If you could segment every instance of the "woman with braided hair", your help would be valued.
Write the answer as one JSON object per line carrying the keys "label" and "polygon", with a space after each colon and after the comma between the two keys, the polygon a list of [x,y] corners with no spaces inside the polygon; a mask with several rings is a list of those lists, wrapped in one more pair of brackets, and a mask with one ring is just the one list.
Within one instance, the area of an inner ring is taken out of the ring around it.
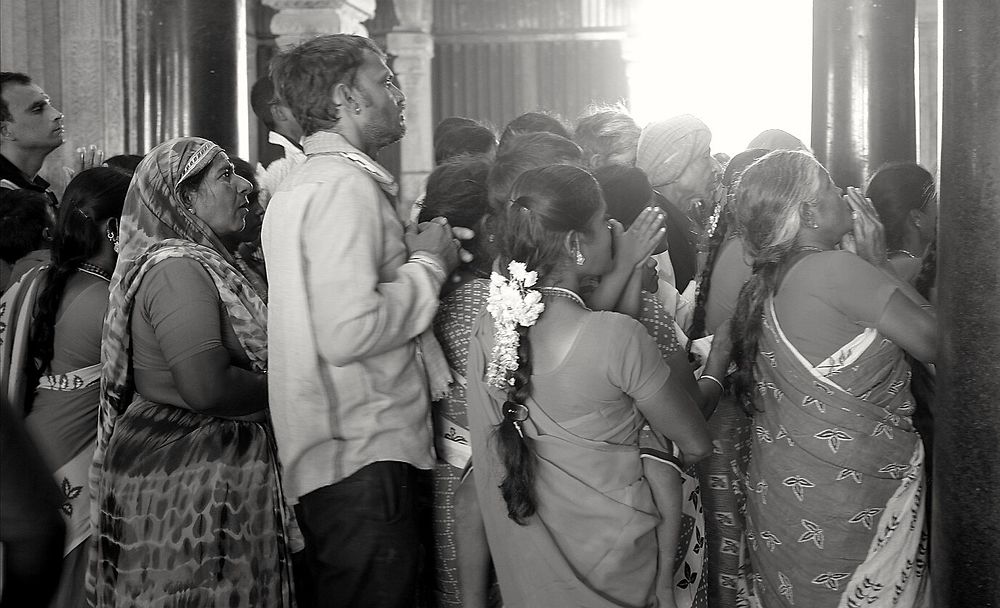
{"label": "woman with braided hair", "polygon": [[576,167],[560,165],[529,170],[516,180],[508,203],[496,220],[498,257],[487,306],[474,327],[469,349],[467,401],[479,500],[505,606],[647,606],[654,601],[657,566],[657,510],[640,462],[638,435],[645,420],[677,444],[682,462],[696,462],[712,450],[707,428],[695,401],[663,361],[655,343],[640,323],[619,313],[590,311],[578,294],[582,277],[605,274],[611,263],[611,234],[604,219],[605,207],[599,186],[590,174]]}
{"label": "woman with braided hair", "polygon": [[91,539],[89,494],[86,489],[89,468],[95,447],[99,398],[101,332],[108,306],[109,282],[117,255],[118,228],[130,177],[117,169],[101,167],[79,172],[66,187],[54,234],[51,262],[30,270],[4,297],[0,309],[0,346],[3,350],[3,391],[23,419],[63,495],[60,512],[67,526],[62,578],[52,606],[82,606],[84,599],[84,578]]}
{"label": "woman with braided hair", "polygon": [[752,412],[753,434],[747,480],[747,534],[754,592],[761,605],[770,607],[867,605],[912,607],[922,605],[928,579],[924,495],[924,452],[911,420],[914,406],[905,351],[920,361],[933,362],[936,354],[936,323],[932,307],[907,284],[894,276],[887,260],[882,228],[871,202],[852,187],[845,198],[824,169],[810,154],[775,150],[745,169],[736,191],[736,216],[753,274],[741,291],[733,322],[733,354],[738,364],[736,395]]}

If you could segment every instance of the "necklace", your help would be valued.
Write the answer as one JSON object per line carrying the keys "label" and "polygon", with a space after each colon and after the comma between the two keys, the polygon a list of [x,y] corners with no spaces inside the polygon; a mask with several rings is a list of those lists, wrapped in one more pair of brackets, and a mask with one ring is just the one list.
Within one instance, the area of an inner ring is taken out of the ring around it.
{"label": "necklace", "polygon": [[898,249],[890,253],[890,258],[892,254],[901,254],[906,256],[911,259],[915,259],[919,257],[906,250],[902,249]]}
{"label": "necklace", "polygon": [[537,289],[544,294],[554,297],[561,297],[569,299],[575,302],[586,310],[590,310],[581,297],[576,293],[568,289],[557,287],[541,287]]}
{"label": "necklace", "polygon": [[821,248],[821,247],[806,245],[802,245],[804,246],[799,246],[794,248],[795,251],[822,252],[831,251],[830,249]]}
{"label": "necklace", "polygon": [[110,283],[112,275],[105,269],[97,265],[85,262],[78,267],[78,271],[100,278]]}

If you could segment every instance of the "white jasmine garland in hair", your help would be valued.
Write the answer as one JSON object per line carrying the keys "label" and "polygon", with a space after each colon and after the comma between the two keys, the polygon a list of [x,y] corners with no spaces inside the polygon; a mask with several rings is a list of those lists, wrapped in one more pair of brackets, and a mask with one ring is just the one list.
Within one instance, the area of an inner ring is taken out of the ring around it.
{"label": "white jasmine garland in hair", "polygon": [[541,292],[531,289],[537,281],[537,272],[527,271],[525,263],[511,261],[508,266],[509,279],[496,272],[492,273],[487,308],[495,323],[495,343],[487,370],[487,380],[490,385],[502,389],[508,389],[512,381],[510,374],[518,368],[519,335],[517,331],[517,326],[530,327],[535,323],[544,309]]}

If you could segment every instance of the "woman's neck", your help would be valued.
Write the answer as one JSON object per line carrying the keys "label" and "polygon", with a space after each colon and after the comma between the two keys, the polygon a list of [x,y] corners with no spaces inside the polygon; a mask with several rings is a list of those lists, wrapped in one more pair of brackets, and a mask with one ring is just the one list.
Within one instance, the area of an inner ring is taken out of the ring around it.
{"label": "woman's neck", "polygon": [[107,270],[112,273],[115,268],[117,260],[117,256],[109,242],[106,247],[102,247],[101,251],[100,251],[86,260],[86,262]]}

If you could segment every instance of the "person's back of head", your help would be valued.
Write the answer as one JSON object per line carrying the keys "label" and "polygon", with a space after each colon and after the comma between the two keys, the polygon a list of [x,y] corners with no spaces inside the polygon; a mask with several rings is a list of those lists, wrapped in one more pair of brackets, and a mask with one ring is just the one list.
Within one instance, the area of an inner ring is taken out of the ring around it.
{"label": "person's back of head", "polygon": [[369,53],[384,59],[383,51],[369,38],[346,34],[335,34],[314,38],[275,56],[271,61],[271,74],[278,86],[277,96],[290,110],[305,136],[321,131],[334,129],[340,119],[341,110],[331,94],[337,84],[351,85]]}
{"label": "person's back of head", "polygon": [[[904,241],[910,223],[917,219],[914,213],[925,209],[936,198],[936,189],[933,177],[928,171],[916,163],[900,161],[885,164],[874,173],[868,183],[865,194],[872,202],[884,226],[887,250],[901,250],[905,248]],[[933,232],[928,225],[928,233]]]}
{"label": "person's back of head", "polygon": [[250,100],[252,111],[256,116],[269,130],[273,131],[275,126],[275,122],[271,112],[271,106],[275,101],[275,91],[272,78],[268,75],[264,75],[257,80],[251,88],[250,95]]}
{"label": "person's back of head", "polygon": [[768,129],[755,136],[748,144],[747,149],[762,148],[770,151],[777,150],[802,151],[811,153],[810,149],[798,138],[785,131],[778,129]]}
{"label": "person's back of head", "polygon": [[66,187],[59,213],[52,250],[53,254],[53,263],[57,266],[81,262],[97,253],[107,236],[104,225],[109,219],[114,220],[113,232],[117,234],[117,223],[121,216],[125,199],[132,177],[122,170],[111,167],[96,167],[79,172]]}
{"label": "person's back of head", "polygon": [[488,186],[491,205],[499,210],[509,197],[514,181],[526,170],[555,164],[582,165],[582,152],[580,147],[565,137],[546,132],[524,133],[509,138],[506,150],[498,154],[488,179]]}
{"label": "person's back of head", "polygon": [[447,137],[449,131],[463,127],[469,127],[479,125],[476,121],[470,118],[458,116],[453,116],[445,118],[438,122],[434,129],[433,136],[434,147],[437,148],[438,142],[442,137]]}
{"label": "person's back of head", "polygon": [[583,150],[587,166],[592,170],[611,164],[634,165],[638,141],[641,131],[634,119],[620,106],[599,106],[594,108],[578,120],[574,130],[574,140]]}
{"label": "person's back of head", "polygon": [[497,238],[501,268],[505,272],[509,261],[524,262],[528,270],[537,270],[541,281],[571,256],[565,246],[567,234],[574,232],[589,235],[594,214],[600,211],[603,199],[600,186],[588,172],[581,168],[569,165],[550,165],[525,171],[517,178],[511,190],[510,200],[500,216]]}
{"label": "person's back of head", "polygon": [[136,169],[143,158],[141,155],[129,154],[122,154],[106,158],[103,164],[110,167],[126,172],[130,175],[134,175]]}
{"label": "person's back of head", "polygon": [[0,235],[0,258],[11,265],[32,251],[42,248],[48,232],[52,230],[53,224],[49,211],[49,199],[45,194],[36,191],[21,189],[16,190],[0,189]]}
{"label": "person's back of head", "polygon": [[648,206],[652,204],[654,194],[647,177],[643,171],[637,168],[623,165],[611,164],[596,169],[593,174],[601,187],[607,207],[607,215],[621,223],[626,228],[631,225],[642,211]]}
{"label": "person's back of head", "polygon": [[572,140],[572,135],[566,125],[556,115],[540,112],[528,112],[517,117],[508,123],[504,129],[499,141],[498,154],[504,153],[508,144],[513,136],[521,134],[545,132],[557,135]]}
{"label": "person's back of head", "polygon": [[61,204],[52,246],[52,265],[45,286],[39,295],[31,340],[31,353],[36,366],[35,373],[43,373],[49,369],[53,354],[56,318],[69,277],[83,265],[110,246],[117,247],[120,220],[131,178],[126,172],[112,167],[96,167],[77,173],[67,186]]}
{"label": "person's back of head", "polygon": [[800,207],[816,202],[821,184],[821,176],[825,174],[825,169],[808,153],[797,151],[774,151],[765,155],[744,170],[737,184],[735,195],[735,215],[748,254],[760,263],[775,264],[792,250],[802,221]]}
{"label": "person's back of head", "polygon": [[22,73],[4,71],[0,73],[0,121],[12,121],[13,117],[11,113],[11,109],[4,94],[7,88],[12,85],[29,85],[33,83],[29,75]]}
{"label": "person's back of head", "polygon": [[440,216],[447,218],[450,225],[472,229],[476,233],[473,238],[464,242],[463,247],[473,254],[472,266],[479,270],[488,271],[492,262],[481,238],[480,223],[490,210],[486,181],[492,164],[486,156],[462,156],[446,161],[435,168],[428,177],[423,208],[420,213],[419,221],[424,222]]}
{"label": "person's back of head", "polygon": [[464,155],[484,155],[491,156],[496,152],[497,141],[493,132],[486,127],[478,124],[459,126],[445,130],[434,141],[435,164],[440,164],[450,159]]}

